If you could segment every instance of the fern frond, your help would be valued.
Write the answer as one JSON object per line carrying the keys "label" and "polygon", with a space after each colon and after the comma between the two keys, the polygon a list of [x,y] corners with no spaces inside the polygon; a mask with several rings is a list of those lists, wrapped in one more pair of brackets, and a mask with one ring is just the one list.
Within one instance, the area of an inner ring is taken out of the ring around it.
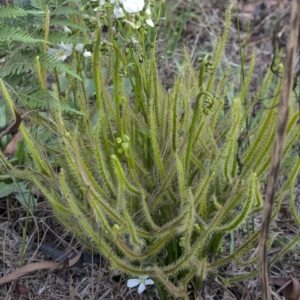
{"label": "fern frond", "polygon": [[0,13],[0,19],[8,18],[12,18],[23,17],[29,14],[33,14],[38,15],[43,14],[45,13],[40,11],[26,10],[24,9],[19,7],[9,6],[1,6]]}
{"label": "fern frond", "polygon": [[6,77],[6,76],[15,75],[26,73],[33,69],[35,65],[35,59],[36,55],[37,55],[35,51],[30,52],[30,51],[27,52],[23,51],[20,51],[13,53],[5,63],[1,69],[0,72],[1,76]]}
{"label": "fern frond", "polygon": [[44,43],[44,40],[40,39],[33,38],[24,31],[18,28],[8,27],[10,26],[3,25],[2,29],[1,27],[0,38],[0,42],[5,42],[16,41],[28,44],[40,43]]}
{"label": "fern frond", "polygon": [[41,55],[40,57],[40,61],[42,68],[47,69],[56,69],[61,72],[66,73],[70,75],[80,81],[82,80],[80,76],[75,72],[72,69],[69,65],[61,61],[56,60],[56,58],[48,54],[44,55]]}

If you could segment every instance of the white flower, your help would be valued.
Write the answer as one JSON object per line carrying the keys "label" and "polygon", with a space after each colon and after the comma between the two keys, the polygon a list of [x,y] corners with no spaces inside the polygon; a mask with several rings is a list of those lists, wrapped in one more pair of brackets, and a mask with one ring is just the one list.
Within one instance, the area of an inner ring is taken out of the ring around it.
{"label": "white flower", "polygon": [[143,10],[144,4],[144,0],[123,0],[123,4],[124,10],[128,13],[137,13]]}
{"label": "white flower", "polygon": [[122,8],[116,3],[113,11],[114,14],[117,19],[122,18],[124,17],[124,13]]}
{"label": "white flower", "polygon": [[84,48],[84,44],[78,43],[77,45],[76,43],[75,49],[76,51],[81,53],[82,52]]}
{"label": "white flower", "polygon": [[127,282],[127,287],[131,288],[139,285],[138,289],[138,293],[140,294],[146,289],[146,285],[150,285],[154,284],[153,280],[149,279],[148,280],[148,276],[140,276],[139,279],[129,279]]}
{"label": "white flower", "polygon": [[153,27],[154,27],[154,24],[151,18],[150,2],[149,1],[147,8],[145,12],[146,14],[146,22],[148,26]]}
{"label": "white flower", "polygon": [[90,57],[92,55],[90,51],[84,50],[85,45],[81,43],[77,43],[79,44],[76,44],[75,49],[77,52],[82,53],[83,51],[83,56],[86,57]]}
{"label": "white flower", "polygon": [[73,44],[65,44],[62,42],[59,44],[57,44],[59,48],[49,48],[47,52],[52,55],[55,56],[56,60],[60,60],[63,61],[72,54],[72,52]]}
{"label": "white flower", "polygon": [[91,53],[92,52],[88,51],[85,50],[83,54],[83,56],[87,58],[87,57],[91,57]]}

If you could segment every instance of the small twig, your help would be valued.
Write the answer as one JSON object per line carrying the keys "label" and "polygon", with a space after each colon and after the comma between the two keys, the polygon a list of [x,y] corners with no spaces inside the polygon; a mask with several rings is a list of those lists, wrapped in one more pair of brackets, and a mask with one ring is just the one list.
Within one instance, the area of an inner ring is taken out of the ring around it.
{"label": "small twig", "polygon": [[16,118],[14,122],[10,125],[4,129],[5,130],[0,133],[0,139],[4,136],[6,135],[14,132],[17,131],[21,123],[22,119],[21,115],[15,110],[14,109],[15,113],[15,116]]}
{"label": "small twig", "polygon": [[277,294],[278,294],[290,284],[292,283],[292,280],[287,281],[283,286],[282,286],[277,290]]}
{"label": "small twig", "polygon": [[267,242],[275,193],[276,186],[278,179],[283,150],[285,135],[289,112],[289,100],[292,93],[294,73],[294,65],[297,46],[300,21],[300,0],[293,0],[289,41],[287,47],[287,54],[282,85],[282,91],[278,113],[277,130],[275,138],[275,143],[272,158],[270,175],[268,181],[261,228],[259,261],[260,263],[260,276],[262,284],[262,300],[271,300],[268,275],[268,267],[266,253],[267,255]]}
{"label": "small twig", "polygon": [[36,110],[34,110],[26,112],[21,115],[20,114],[20,113],[15,110],[14,109],[16,119],[13,122],[13,123],[8,126],[1,127],[0,130],[0,139],[6,135],[16,132],[17,132],[22,121],[27,115],[34,111],[38,111]]}

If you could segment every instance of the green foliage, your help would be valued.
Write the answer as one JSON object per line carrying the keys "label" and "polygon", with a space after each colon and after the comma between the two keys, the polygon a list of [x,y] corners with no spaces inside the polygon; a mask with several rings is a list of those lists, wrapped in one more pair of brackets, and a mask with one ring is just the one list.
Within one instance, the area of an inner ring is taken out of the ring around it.
{"label": "green foliage", "polygon": [[[276,116],[281,80],[268,71],[257,94],[261,98],[271,89],[274,96],[265,102],[271,109],[261,109],[259,118],[251,118],[249,113],[256,100],[248,100],[248,90],[255,64],[255,53],[243,86],[229,106],[223,106],[227,100],[224,96],[230,83],[227,77],[218,71],[230,27],[231,12],[227,9],[225,27],[212,55],[202,58],[197,72],[192,68],[188,56],[170,91],[166,91],[159,81],[153,40],[147,40],[148,28],[142,25],[137,31],[125,24],[107,17],[108,32],[105,40],[99,27],[94,32],[89,47],[93,53],[93,61],[83,61],[83,57],[73,51],[67,64],[51,60],[37,51],[35,59],[36,69],[33,74],[40,87],[25,98],[22,84],[13,88],[23,104],[33,103],[30,97],[39,99],[45,93],[47,113],[30,117],[32,122],[54,134],[58,145],[56,151],[50,151],[43,141],[22,123],[20,128],[27,150],[31,156],[31,168],[17,169],[0,153],[3,165],[15,178],[31,180],[49,201],[58,220],[75,235],[87,247],[104,255],[110,263],[111,267],[132,276],[148,276],[155,280],[161,299],[195,297],[208,273],[212,272],[232,261],[246,265],[245,254],[257,244],[259,231],[250,232],[244,238],[244,243],[232,252],[223,250],[223,241],[227,234],[240,228],[261,210],[263,203],[260,190],[269,170],[276,125]],[[299,112],[293,105],[290,113],[284,157],[289,157],[300,133],[298,124]],[[288,164],[283,171],[291,174],[287,183],[278,189],[273,219],[277,215],[284,193],[292,187],[299,171],[298,162],[296,168]],[[11,96],[12,90],[0,79],[2,93],[12,114],[16,108]],[[45,69],[54,76],[53,85],[47,91]],[[7,65],[5,81],[15,76],[16,69]],[[108,15],[112,8],[108,3],[102,10]],[[34,6],[42,10],[44,6],[36,2]],[[189,282],[194,282],[194,290],[190,291]],[[73,12],[67,8],[64,13]],[[94,85],[89,84],[92,78]]]}
{"label": "green foliage", "polygon": [[[0,75],[9,87],[18,88],[18,100],[20,104],[24,105],[29,109],[33,109],[37,108],[42,109],[53,107],[54,103],[50,90],[46,91],[46,82],[50,82],[48,76],[55,76],[59,73],[73,76],[80,80],[80,76],[73,69],[74,66],[58,60],[54,57],[47,54],[47,49],[54,47],[61,42],[74,45],[78,43],[88,44],[89,42],[85,34],[89,29],[83,20],[82,11],[83,4],[78,1],[50,1],[43,0],[39,1],[32,1],[30,6],[27,4],[23,7],[11,6],[1,6],[0,11],[0,18],[2,23],[0,35],[0,57],[2,60],[0,71]],[[73,31],[71,34],[64,31],[64,26],[69,26]],[[68,102],[64,103],[65,110],[72,110]],[[49,74],[47,70],[55,70],[54,73]],[[41,74],[36,73],[36,68],[40,69]],[[74,48],[71,57],[75,56]]]}
{"label": "green foliage", "polygon": [[6,18],[15,18],[21,16],[26,16],[27,14],[26,10],[23,9],[18,7],[5,6],[1,8],[0,13],[0,17],[1,19]]}
{"label": "green foliage", "polygon": [[43,40],[36,39],[31,37],[25,32],[23,32],[18,29],[12,28],[8,26],[4,26],[1,28],[3,31],[0,37],[0,42],[7,41],[17,41],[30,44],[30,43],[34,43],[43,42]]}
{"label": "green foliage", "polygon": [[0,190],[1,190],[0,194],[0,198],[3,198],[8,196],[12,194],[22,205],[24,208],[28,207],[33,210],[36,206],[37,199],[35,198],[33,193],[28,187],[28,182],[22,181],[16,184],[14,183],[6,183],[2,181],[0,183]]}
{"label": "green foliage", "polygon": [[[24,164],[31,168],[32,165],[29,158],[30,154],[27,150],[24,144],[24,141],[20,140],[16,146],[14,140],[18,138],[17,129],[10,133],[4,134],[7,128],[13,124],[12,120],[8,117],[8,110],[3,102],[3,98],[0,98],[0,101],[4,104],[0,105],[0,147],[6,155],[5,159],[10,164],[15,166]],[[5,168],[4,164],[1,164],[0,171],[1,174],[0,179],[0,198],[4,198],[10,196],[18,200],[21,205],[25,208],[35,209],[37,203],[37,199],[32,191],[32,183],[25,178],[18,181],[11,175],[8,168]],[[47,149],[49,153],[52,153],[58,145],[53,138],[53,134],[43,126],[39,126],[31,125],[31,131],[40,142],[42,142]],[[53,162],[53,156],[50,161]]]}

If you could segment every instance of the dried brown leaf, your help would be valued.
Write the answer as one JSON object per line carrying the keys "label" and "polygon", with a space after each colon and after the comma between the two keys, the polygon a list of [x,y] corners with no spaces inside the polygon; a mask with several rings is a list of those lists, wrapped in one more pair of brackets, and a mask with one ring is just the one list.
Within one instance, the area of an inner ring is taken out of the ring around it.
{"label": "dried brown leaf", "polygon": [[298,300],[300,296],[300,284],[299,280],[293,277],[290,277],[291,281],[291,283],[285,287],[284,291],[283,289],[283,294],[286,299],[293,300]]}
{"label": "dried brown leaf", "polygon": [[[34,263],[30,264],[22,267],[7,275],[1,278],[0,279],[0,285],[11,282],[27,274],[27,273],[43,269],[47,269],[51,270],[56,269],[63,269],[64,265],[60,263],[47,261],[42,261],[44,262]],[[72,267],[80,258],[81,257],[81,253],[79,253],[79,254],[70,260],[69,261],[68,267]]]}
{"label": "dried brown leaf", "polygon": [[15,287],[15,290],[17,294],[22,295],[29,295],[31,293],[29,289],[23,284],[19,284],[17,283]]}
{"label": "dried brown leaf", "polygon": [[269,279],[269,283],[272,284],[276,285],[280,287],[284,285],[289,281],[290,281],[290,278],[286,277],[272,277],[270,278]]}
{"label": "dried brown leaf", "polygon": [[285,298],[291,300],[298,300],[300,296],[300,284],[299,280],[293,277],[271,277],[273,278],[269,278],[269,283],[272,284],[273,284],[283,288],[279,289],[283,291],[282,292]]}
{"label": "dried brown leaf", "polygon": [[6,147],[3,152],[3,154],[7,157],[12,157],[16,151],[18,142],[22,139],[22,134],[18,131],[11,140]]}

